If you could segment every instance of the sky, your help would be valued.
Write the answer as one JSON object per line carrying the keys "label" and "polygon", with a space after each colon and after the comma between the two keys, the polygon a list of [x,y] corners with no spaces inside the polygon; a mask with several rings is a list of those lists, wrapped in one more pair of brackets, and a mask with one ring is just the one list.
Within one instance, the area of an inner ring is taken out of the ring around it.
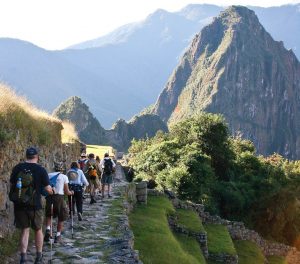
{"label": "sky", "polygon": [[219,0],[208,1],[186,0],[0,0],[0,37],[6,37],[22,39],[33,43],[43,48],[51,50],[62,49],[74,44],[99,37],[108,33],[120,26],[129,23],[142,20],[159,8],[174,12],[179,10],[190,3],[207,3],[225,6],[233,4],[262,6],[266,7],[271,6],[277,6],[292,3],[300,3],[300,0],[229,0],[225,1]]}

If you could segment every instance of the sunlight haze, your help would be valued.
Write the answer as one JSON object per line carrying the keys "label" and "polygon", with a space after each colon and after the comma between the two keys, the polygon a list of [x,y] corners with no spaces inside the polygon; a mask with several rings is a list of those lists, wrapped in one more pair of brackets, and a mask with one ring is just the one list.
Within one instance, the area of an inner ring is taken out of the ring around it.
{"label": "sunlight haze", "polygon": [[[62,49],[74,44],[98,37],[108,33],[120,26],[129,23],[142,20],[148,15],[160,7],[169,11],[176,11],[191,3],[206,3],[209,1],[169,0],[165,0],[161,1],[155,0],[150,1],[146,0],[130,0],[126,1],[118,0],[105,1],[95,0],[31,0],[24,1],[12,0],[6,1],[0,0],[0,37],[16,38],[28,41],[46,49]],[[253,1],[242,0],[220,1],[215,0],[208,3],[225,6],[232,4],[267,6],[276,6],[291,3],[299,3],[299,0],[283,1],[285,0],[265,1],[261,1],[257,0]]]}

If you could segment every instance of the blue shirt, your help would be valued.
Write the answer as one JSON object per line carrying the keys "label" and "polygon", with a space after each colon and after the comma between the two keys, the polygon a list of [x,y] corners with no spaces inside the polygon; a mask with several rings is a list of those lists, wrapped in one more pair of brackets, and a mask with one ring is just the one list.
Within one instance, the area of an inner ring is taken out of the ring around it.
{"label": "blue shirt", "polygon": [[70,169],[67,173],[68,176],[69,174],[69,172],[74,172],[78,174],[78,175],[77,179],[73,180],[74,179],[70,179],[70,177],[68,177],[69,179],[69,184],[77,184],[82,186],[83,185],[88,186],[89,184],[82,170],[78,169]]}

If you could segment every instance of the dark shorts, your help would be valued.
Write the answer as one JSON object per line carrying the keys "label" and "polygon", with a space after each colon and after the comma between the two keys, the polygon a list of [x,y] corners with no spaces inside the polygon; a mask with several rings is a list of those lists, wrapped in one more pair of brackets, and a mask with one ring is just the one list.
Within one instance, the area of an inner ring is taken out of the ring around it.
{"label": "dark shorts", "polygon": [[64,195],[59,195],[55,194],[57,195],[48,196],[46,199],[46,217],[51,217],[51,205],[53,200],[53,218],[55,218],[57,217],[59,221],[63,221],[67,220],[69,215],[69,211],[67,207],[66,203],[64,200]]}
{"label": "dark shorts", "polygon": [[103,174],[101,178],[101,183],[104,184],[112,184],[112,174],[108,175],[107,174]]}
{"label": "dark shorts", "polygon": [[20,209],[16,209],[14,210],[15,218],[15,224],[17,228],[22,229],[28,228],[30,227],[34,230],[38,230],[42,228],[43,223],[43,219],[44,213],[42,209],[38,210]]}

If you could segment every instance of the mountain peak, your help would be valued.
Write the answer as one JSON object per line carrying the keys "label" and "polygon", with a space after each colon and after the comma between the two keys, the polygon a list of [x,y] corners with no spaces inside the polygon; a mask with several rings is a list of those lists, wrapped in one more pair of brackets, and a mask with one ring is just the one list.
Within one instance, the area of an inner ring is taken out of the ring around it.
{"label": "mountain peak", "polygon": [[[293,52],[286,50],[281,42],[274,41],[270,34],[263,28],[254,12],[246,7],[238,6],[231,6],[217,17],[196,36],[167,83],[154,108],[154,113],[158,114],[164,121],[176,122],[202,111],[217,113],[223,113],[233,133],[240,131],[244,137],[253,141],[261,154],[269,154],[276,152],[290,158],[300,158],[300,152],[293,142],[300,142],[300,127],[297,123],[300,117],[297,99],[300,95],[300,65]],[[289,130],[286,134],[280,133],[283,120],[288,124]]]}

